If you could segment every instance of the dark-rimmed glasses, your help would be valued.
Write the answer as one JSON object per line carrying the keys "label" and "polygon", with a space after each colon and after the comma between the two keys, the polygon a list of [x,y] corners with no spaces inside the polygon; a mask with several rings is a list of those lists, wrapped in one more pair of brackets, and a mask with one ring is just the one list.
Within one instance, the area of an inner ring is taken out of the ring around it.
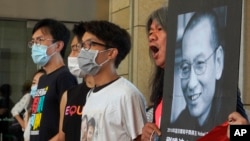
{"label": "dark-rimmed glasses", "polygon": [[86,40],[85,42],[77,43],[80,45],[77,46],[79,50],[79,46],[83,49],[87,51],[90,50],[91,47],[97,45],[105,47],[112,47],[106,44],[99,43],[91,40]]}

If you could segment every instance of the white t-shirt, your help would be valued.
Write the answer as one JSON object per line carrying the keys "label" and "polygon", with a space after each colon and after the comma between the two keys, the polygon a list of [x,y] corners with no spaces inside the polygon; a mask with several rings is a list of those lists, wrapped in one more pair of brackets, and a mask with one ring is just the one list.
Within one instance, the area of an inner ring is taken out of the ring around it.
{"label": "white t-shirt", "polygon": [[[117,80],[103,88],[97,92],[90,91],[88,95],[87,101],[85,105],[82,113],[82,117],[87,116],[89,124],[94,124],[94,130],[88,125],[87,137],[91,138],[91,134],[93,131],[92,137],[92,141],[112,141],[110,140],[119,141],[131,141],[135,138],[142,133],[142,129],[146,121],[146,117],[145,110],[146,104],[145,99],[141,92],[130,82],[122,77]],[[83,132],[81,130],[81,141],[83,136]],[[82,128],[84,123],[82,122]]]}

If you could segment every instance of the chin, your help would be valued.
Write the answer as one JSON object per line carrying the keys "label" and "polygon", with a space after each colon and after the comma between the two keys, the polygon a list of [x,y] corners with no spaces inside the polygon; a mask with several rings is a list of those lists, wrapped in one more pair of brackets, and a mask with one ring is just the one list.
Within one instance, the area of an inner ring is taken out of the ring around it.
{"label": "chin", "polygon": [[164,64],[161,64],[157,65],[157,66],[163,69],[165,68],[165,65]]}
{"label": "chin", "polygon": [[154,62],[156,63],[156,67],[157,66],[164,69],[165,64],[164,63]]}

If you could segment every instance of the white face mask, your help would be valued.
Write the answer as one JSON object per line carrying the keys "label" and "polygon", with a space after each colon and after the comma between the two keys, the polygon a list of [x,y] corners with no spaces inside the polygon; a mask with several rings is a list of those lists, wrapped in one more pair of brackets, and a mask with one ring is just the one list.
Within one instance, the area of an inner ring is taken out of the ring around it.
{"label": "white face mask", "polygon": [[101,53],[107,51],[107,50],[102,51],[94,50],[87,50],[87,51],[83,49],[81,49],[81,50],[78,57],[78,63],[80,68],[85,74],[89,74],[93,76],[97,74],[99,71],[102,65],[109,61],[109,59],[105,60],[103,63],[99,64],[95,63],[97,62],[95,61],[98,54],[99,53]]}
{"label": "white face mask", "polygon": [[68,57],[68,67],[70,71],[74,76],[82,78],[85,77],[86,74],[79,68],[78,60],[77,57]]}

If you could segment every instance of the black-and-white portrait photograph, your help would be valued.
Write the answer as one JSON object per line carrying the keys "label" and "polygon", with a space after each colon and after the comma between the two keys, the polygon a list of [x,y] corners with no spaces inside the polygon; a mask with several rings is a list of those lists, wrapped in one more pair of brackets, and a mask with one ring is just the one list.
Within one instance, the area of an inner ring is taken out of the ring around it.
{"label": "black-and-white portrait photograph", "polygon": [[[171,123],[182,123],[183,118],[189,119],[191,125],[187,128],[199,127],[203,130],[210,127],[209,116],[214,116],[218,111],[218,113],[223,109],[218,105],[222,99],[218,99],[220,94],[218,81],[221,79],[224,66],[223,33],[220,33],[225,26],[226,11],[226,7],[219,7],[219,8],[184,14],[178,16],[178,31],[177,44],[180,45],[177,49],[180,53],[176,57],[177,64],[175,67],[174,88],[181,89],[180,93],[174,93],[176,97],[182,97],[181,94],[183,95],[185,106],[184,104],[181,110],[179,105],[172,105],[172,115],[176,115],[172,117]],[[187,24],[184,22],[188,21]]]}
{"label": "black-and-white portrait photograph", "polygon": [[[211,129],[227,120],[228,115],[236,109],[237,85],[237,79],[233,81],[229,78],[230,74],[233,78],[237,78],[238,69],[237,63],[231,63],[235,66],[235,70],[231,69],[230,63],[232,59],[239,61],[239,55],[232,56],[233,52],[231,42],[228,37],[229,29],[234,25],[232,22],[230,15],[232,11],[229,7],[227,3],[223,4],[211,5],[206,8],[203,7],[186,10],[175,10],[176,17],[175,28],[168,34],[169,46],[175,46],[174,50],[168,50],[168,54],[173,54],[167,59],[174,68],[165,68],[170,72],[166,78],[172,75],[172,79],[165,79],[165,84],[172,83],[172,91],[166,88],[164,92],[165,101],[164,105],[163,114],[169,121],[161,124],[162,126],[167,128],[162,129],[166,134],[163,140],[168,140],[181,139],[190,141],[195,140],[207,134]],[[233,46],[236,52],[240,49],[240,44],[239,39],[236,41],[239,46]],[[240,24],[236,23],[234,27],[240,30]],[[174,32],[176,28],[175,34],[170,34]],[[227,91],[231,88],[231,92]],[[174,23],[170,23],[172,26]]]}

